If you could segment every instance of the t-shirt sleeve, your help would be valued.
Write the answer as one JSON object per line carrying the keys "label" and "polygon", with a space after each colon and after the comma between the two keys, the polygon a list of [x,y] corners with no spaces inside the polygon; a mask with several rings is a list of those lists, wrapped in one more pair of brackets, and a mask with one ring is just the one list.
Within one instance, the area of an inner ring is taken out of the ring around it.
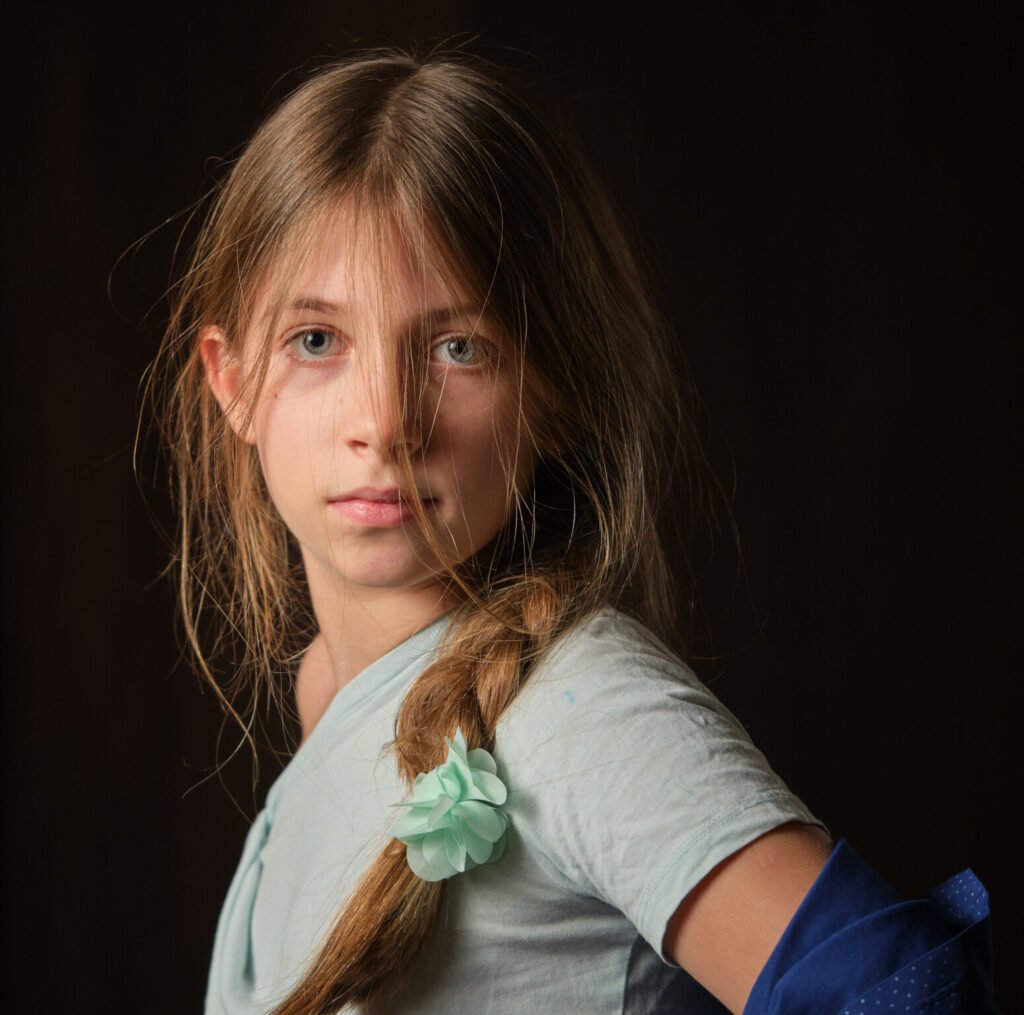
{"label": "t-shirt sleeve", "polygon": [[646,629],[618,612],[604,611],[558,645],[538,667],[499,725],[497,743],[510,791],[507,807],[515,830],[578,890],[596,897],[624,912],[659,955],[667,923],[683,898],[718,863],[765,832],[791,820],[822,825],[776,775],[735,718],[694,675]]}

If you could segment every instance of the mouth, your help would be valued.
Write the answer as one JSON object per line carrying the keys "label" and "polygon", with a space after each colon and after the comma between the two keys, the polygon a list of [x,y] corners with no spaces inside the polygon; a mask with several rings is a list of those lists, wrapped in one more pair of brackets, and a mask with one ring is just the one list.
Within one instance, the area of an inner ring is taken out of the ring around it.
{"label": "mouth", "polygon": [[418,500],[425,511],[436,507],[438,498],[422,496],[418,491],[412,496],[396,488],[382,489],[363,487],[329,500],[330,508],[349,521],[359,525],[378,527],[398,527],[415,518],[411,504],[412,500]]}

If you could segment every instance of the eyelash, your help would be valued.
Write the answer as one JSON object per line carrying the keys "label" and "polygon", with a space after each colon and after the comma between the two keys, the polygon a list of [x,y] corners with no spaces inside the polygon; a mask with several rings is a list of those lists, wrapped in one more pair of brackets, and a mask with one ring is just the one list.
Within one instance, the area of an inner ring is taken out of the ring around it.
{"label": "eyelash", "polygon": [[451,332],[442,336],[431,345],[431,351],[453,341],[461,340],[465,342],[474,350],[476,358],[474,362],[466,363],[453,362],[445,365],[470,369],[479,367],[484,365],[490,357],[490,347],[486,340],[474,335],[469,335],[459,332]]}
{"label": "eyelash", "polygon": [[329,337],[332,341],[328,347],[328,351],[341,341],[340,337],[333,329],[325,327],[305,327],[292,334],[285,340],[284,347],[289,350],[289,355],[302,366],[314,365],[317,361],[333,358],[329,356],[302,355],[294,350],[301,349],[301,342],[307,335],[321,334]]}
{"label": "eyelash", "polygon": [[[302,348],[301,343],[306,336],[317,334],[326,335],[332,340],[327,347],[327,353],[338,343],[342,341],[341,337],[332,327],[316,327],[305,327],[289,335],[283,343],[285,348],[289,350],[290,357],[302,366],[310,366],[320,361],[332,359],[333,355],[303,355],[296,351]],[[470,345],[476,353],[476,362],[465,363],[453,362],[443,364],[447,367],[473,369],[484,365],[491,357],[491,347],[489,342],[479,336],[457,332],[448,332],[433,342],[429,346],[431,352],[447,343],[458,340],[462,340]]]}

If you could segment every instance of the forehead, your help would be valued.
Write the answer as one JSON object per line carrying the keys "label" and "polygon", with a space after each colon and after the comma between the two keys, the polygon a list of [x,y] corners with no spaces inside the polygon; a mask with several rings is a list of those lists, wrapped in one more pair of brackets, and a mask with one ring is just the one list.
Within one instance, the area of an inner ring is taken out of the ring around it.
{"label": "forehead", "polygon": [[451,261],[431,239],[425,228],[404,228],[392,218],[358,213],[350,201],[334,207],[321,221],[297,229],[285,252],[271,268],[257,301],[264,313],[299,309],[334,308],[352,316],[365,318],[382,315],[399,318],[422,312],[425,308],[463,306],[473,302],[469,286],[460,278]]}

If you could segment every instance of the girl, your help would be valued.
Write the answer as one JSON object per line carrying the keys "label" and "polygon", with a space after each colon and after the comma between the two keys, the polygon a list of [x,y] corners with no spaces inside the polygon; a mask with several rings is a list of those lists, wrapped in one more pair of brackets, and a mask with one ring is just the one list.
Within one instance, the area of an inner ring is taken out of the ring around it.
{"label": "girl", "polygon": [[[570,136],[556,130],[498,73],[459,55],[419,59],[392,52],[369,54],[319,72],[258,129],[218,194],[179,289],[164,351],[175,363],[167,415],[180,499],[183,610],[198,664],[249,735],[263,696],[285,712],[293,690],[303,739],[252,827],[220,917],[208,987],[208,1012],[629,1012],[790,1010],[800,990],[811,989],[809,1011],[835,1011],[883,977],[861,956],[856,977],[832,963],[828,988],[814,974],[851,944],[844,923],[894,906],[886,887],[787,790],[735,720],[684,665],[659,525],[660,504],[678,474],[698,489],[698,460],[670,334],[653,307],[619,220]],[[931,909],[916,921],[914,946],[887,947],[885,975],[945,941],[950,931]],[[212,647],[234,638],[244,652],[236,677],[221,688],[208,659]],[[233,704],[243,685],[254,688],[245,714]]]}

